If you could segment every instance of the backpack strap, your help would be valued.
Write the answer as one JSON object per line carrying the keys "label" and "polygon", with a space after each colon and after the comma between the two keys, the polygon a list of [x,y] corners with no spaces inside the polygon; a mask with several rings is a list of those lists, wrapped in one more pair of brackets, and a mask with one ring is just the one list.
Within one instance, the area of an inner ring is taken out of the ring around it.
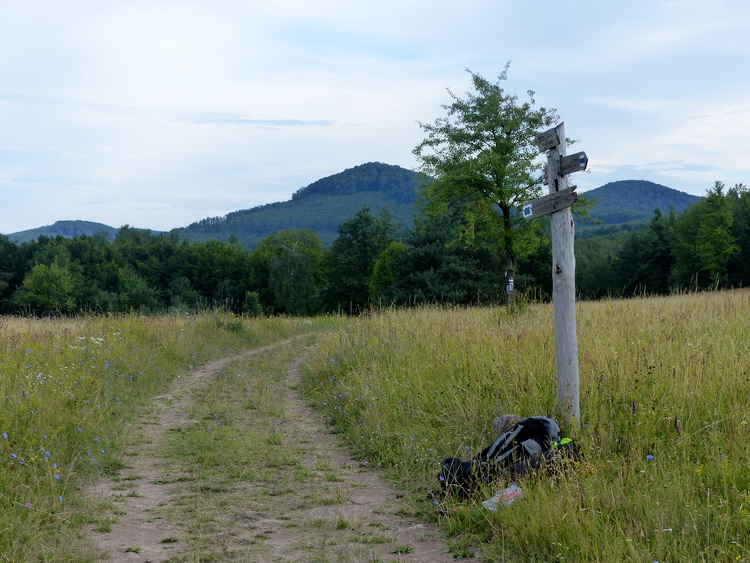
{"label": "backpack strap", "polygon": [[[506,447],[511,443],[516,436],[520,433],[524,426],[517,424],[515,428],[499,437],[490,447],[487,452],[486,457],[489,460],[493,458],[498,450],[502,451]],[[500,457],[501,460],[508,456],[507,452]],[[515,447],[510,450],[513,451]]]}

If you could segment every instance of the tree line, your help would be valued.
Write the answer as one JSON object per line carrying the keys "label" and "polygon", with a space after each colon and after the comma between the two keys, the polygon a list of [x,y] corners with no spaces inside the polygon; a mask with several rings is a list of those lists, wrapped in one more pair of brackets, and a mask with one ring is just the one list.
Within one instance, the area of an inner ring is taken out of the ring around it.
{"label": "tree line", "polygon": [[43,315],[88,312],[118,312],[193,311],[218,308],[238,313],[308,315],[332,312],[358,313],[374,303],[416,304],[426,302],[472,303],[498,301],[499,259],[480,246],[469,249],[452,239],[451,218],[420,220],[412,232],[399,234],[387,210],[375,216],[366,207],[338,227],[339,234],[328,251],[324,249],[317,234],[307,229],[283,230],[264,238],[253,251],[245,249],[236,240],[195,242],[180,238],[176,232],[162,234],[123,226],[112,240],[105,233],[89,236],[42,238],[20,244],[0,235],[0,313]]}
{"label": "tree line", "polygon": [[582,296],[593,298],[608,296],[630,296],[640,294],[666,294],[674,292],[746,286],[750,281],[750,191],[742,183],[729,188],[717,181],[704,198],[691,205],[680,214],[671,211],[665,215],[657,208],[647,228],[617,237],[598,237],[576,241],[577,273],[577,286]]}
{"label": "tree line", "polygon": [[[420,213],[412,230],[398,233],[387,211],[375,216],[366,208],[342,223],[331,247],[325,250],[315,232],[305,229],[284,230],[264,238],[254,250],[246,250],[234,240],[194,242],[182,239],[175,233],[158,234],[123,226],[111,241],[107,235],[45,238],[19,244],[0,235],[0,312],[43,315],[85,312],[116,312],[195,311],[214,307],[251,315],[268,314],[311,315],[325,313],[358,313],[373,306],[411,306],[429,303],[464,305],[503,303],[506,258],[491,237],[476,236],[470,244],[459,237],[468,220],[458,207],[442,213]],[[680,214],[655,211],[649,227],[619,239],[599,237],[577,241],[577,287],[581,297],[626,296],[745,285],[750,278],[750,191],[741,184],[728,189],[718,182],[704,197]],[[551,256],[548,220],[533,220],[536,249],[517,262],[517,291],[531,299],[546,300],[551,295]]]}

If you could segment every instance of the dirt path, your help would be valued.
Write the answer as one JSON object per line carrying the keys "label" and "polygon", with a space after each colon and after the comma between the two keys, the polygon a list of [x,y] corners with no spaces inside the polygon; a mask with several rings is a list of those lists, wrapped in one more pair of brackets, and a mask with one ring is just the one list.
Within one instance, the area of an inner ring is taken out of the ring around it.
{"label": "dirt path", "polygon": [[[285,346],[293,346],[296,350],[274,390],[283,408],[276,411],[285,413],[274,422],[283,432],[283,445],[295,450],[301,463],[295,470],[321,475],[321,468],[327,468],[332,478],[311,478],[287,482],[283,491],[269,493],[251,482],[239,483],[232,492],[234,512],[240,511],[243,522],[220,540],[223,555],[214,556],[213,560],[272,562],[413,562],[436,563],[453,560],[434,527],[400,515],[409,512],[396,493],[376,472],[363,466],[348,454],[338,437],[332,434],[320,416],[306,405],[299,395],[300,369],[309,353],[300,342],[287,341],[233,357],[214,361],[174,381],[167,393],[157,399],[154,413],[133,433],[139,435],[137,455],[128,456],[128,466],[116,479],[99,482],[90,494],[110,504],[117,521],[91,530],[90,536],[103,561],[203,561],[191,546],[184,524],[167,517],[187,487],[183,466],[171,465],[159,452],[168,432],[191,422],[186,417],[196,393],[228,364],[249,360]],[[302,498],[339,499],[329,503],[302,502]],[[253,502],[253,498],[271,494],[273,502]]]}

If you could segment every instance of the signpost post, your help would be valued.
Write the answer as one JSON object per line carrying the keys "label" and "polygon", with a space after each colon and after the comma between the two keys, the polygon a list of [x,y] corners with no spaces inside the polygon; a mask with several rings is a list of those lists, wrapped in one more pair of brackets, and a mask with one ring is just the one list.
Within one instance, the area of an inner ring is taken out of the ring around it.
{"label": "signpost post", "polygon": [[557,400],[558,410],[563,417],[565,425],[578,424],[580,420],[578,359],[575,308],[575,268],[574,243],[575,227],[570,207],[576,200],[575,186],[568,187],[567,174],[585,170],[588,160],[584,152],[566,156],[566,141],[563,123],[536,136],[539,152],[547,152],[547,182],[550,194],[522,205],[522,214],[527,220],[551,213],[553,295],[555,350],[557,381]]}

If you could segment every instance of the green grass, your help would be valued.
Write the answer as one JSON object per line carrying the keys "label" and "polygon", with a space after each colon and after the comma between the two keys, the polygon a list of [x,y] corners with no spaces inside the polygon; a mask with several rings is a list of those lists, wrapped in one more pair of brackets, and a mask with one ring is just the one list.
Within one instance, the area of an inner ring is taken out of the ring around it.
{"label": "green grass", "polygon": [[[497,560],[552,561],[747,561],[750,550],[750,451],[748,444],[750,376],[750,291],[738,291],[657,298],[579,303],[577,307],[582,425],[572,431],[583,447],[584,459],[559,476],[522,479],[523,499],[496,512],[483,511],[478,503],[496,490],[488,488],[475,504],[448,502],[447,516],[439,517],[458,555],[470,553],[472,544],[480,544],[482,553]],[[414,491],[436,488],[440,459],[450,456],[469,458],[491,442],[491,420],[500,414],[549,415],[557,418],[552,306],[534,305],[514,316],[497,309],[427,309],[385,312],[358,319],[321,343],[306,375],[306,392],[330,418],[362,457],[386,469],[392,477]],[[422,507],[425,515],[433,513],[428,501]]]}
{"label": "green grass", "polygon": [[218,313],[195,316],[97,316],[74,318],[32,319],[0,316],[0,560],[17,561],[50,560],[86,560],[93,557],[83,536],[83,525],[94,520],[107,527],[107,521],[95,515],[101,508],[81,496],[81,487],[98,475],[116,475],[132,452],[126,451],[128,421],[133,421],[176,376],[212,358],[221,357],[287,337],[317,330],[328,321],[277,319],[244,319]]}
{"label": "green grass", "polygon": [[[383,468],[415,498],[436,487],[440,459],[450,456],[469,458],[489,443],[491,419],[501,413],[557,415],[551,306],[534,305],[512,316],[499,309],[428,309],[384,312],[352,320],[343,327],[339,320],[242,319],[221,315],[144,317],[116,316],[35,320],[0,316],[0,560],[94,560],[83,533],[84,526],[111,527],[112,506],[103,507],[82,497],[81,488],[98,474],[116,475],[133,453],[124,432],[174,377],[206,361],[293,335],[333,330],[310,359],[303,390],[338,427],[358,455]],[[489,488],[475,503],[447,502],[446,516],[437,516],[429,500],[416,509],[444,527],[456,557],[469,557],[477,549],[494,560],[557,561],[750,561],[750,451],[748,443],[750,376],[750,291],[577,304],[582,421],[573,433],[583,447],[584,459],[559,476],[522,480],[523,498],[492,514],[477,502],[497,491]],[[241,513],[269,509],[291,497],[303,507],[335,506],[348,500],[346,488],[332,488],[328,494],[295,494],[304,483],[336,484],[340,477],[324,460],[305,466],[279,421],[287,416],[275,395],[293,351],[279,350],[222,370],[197,396],[190,424],[170,433],[168,450],[183,464],[184,493],[176,508],[195,555],[225,556],[218,534],[246,530]],[[333,527],[367,537],[343,516]],[[324,521],[304,521],[302,529]],[[261,533],[247,542],[263,542]]]}

